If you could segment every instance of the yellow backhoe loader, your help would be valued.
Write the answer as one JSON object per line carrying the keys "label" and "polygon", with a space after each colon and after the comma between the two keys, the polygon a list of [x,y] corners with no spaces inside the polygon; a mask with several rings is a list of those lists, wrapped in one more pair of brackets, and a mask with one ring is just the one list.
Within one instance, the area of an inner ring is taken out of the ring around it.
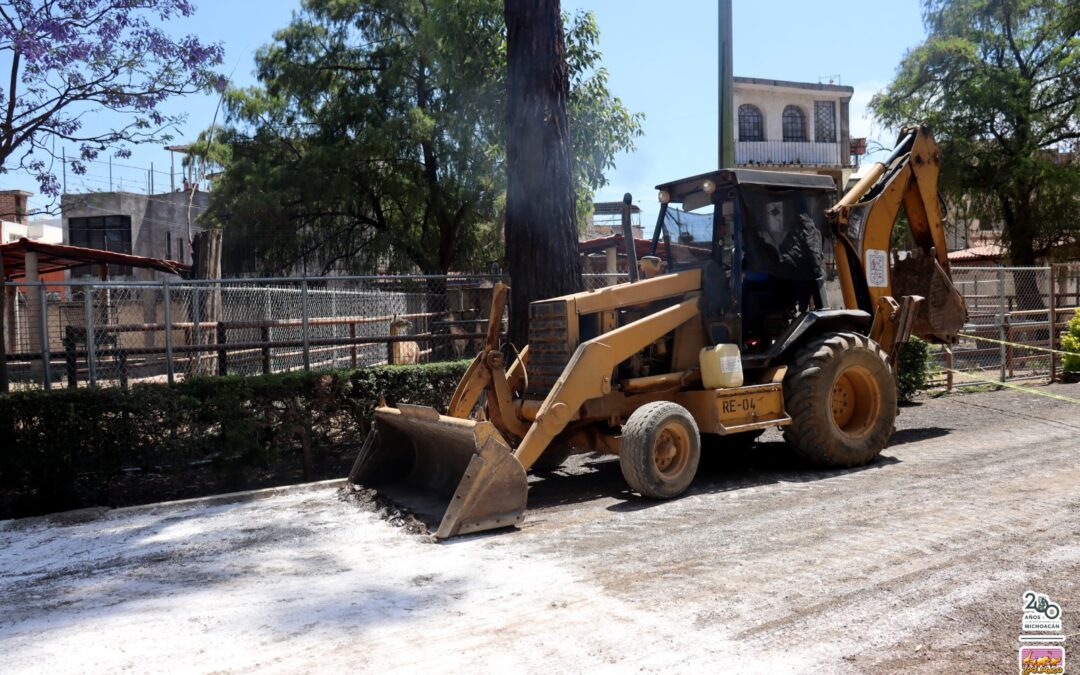
{"label": "yellow backhoe loader", "polygon": [[[634,275],[631,282],[530,304],[529,343],[509,364],[497,340],[508,287],[496,286],[485,344],[458,385],[445,415],[429,407],[381,405],[350,474],[350,482],[375,489],[409,508],[439,510],[438,538],[516,525],[525,517],[529,469],[558,466],[570,453],[597,452],[616,455],[628,486],[645,497],[675,498],[690,486],[698,467],[703,435],[717,436],[721,447],[748,449],[765,428],[779,427],[795,452],[822,466],[857,466],[874,460],[890,441],[896,413],[896,348],[912,334],[940,343],[951,342],[967,317],[963,299],[951,283],[936,183],[942,155],[926,127],[905,128],[894,151],[836,203],[833,178],[808,174],[726,169],[659,185],[660,212],[649,255],[635,261],[633,245],[627,247]],[[891,259],[890,236],[902,206],[918,250],[895,263]],[[844,308],[828,308],[826,279],[838,278]]]}

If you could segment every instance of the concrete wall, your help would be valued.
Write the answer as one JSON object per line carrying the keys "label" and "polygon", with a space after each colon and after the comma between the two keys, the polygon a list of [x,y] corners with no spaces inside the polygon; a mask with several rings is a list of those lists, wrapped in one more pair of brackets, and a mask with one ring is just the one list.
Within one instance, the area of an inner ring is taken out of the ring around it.
{"label": "concrete wall", "polygon": [[10,243],[23,238],[48,243],[63,243],[63,232],[60,219],[55,219],[55,222],[49,221],[32,221],[28,223],[20,223],[4,220],[0,221],[0,243]]}
{"label": "concrete wall", "polygon": [[[64,242],[70,242],[69,218],[118,215],[131,217],[132,255],[176,260],[188,264],[192,261],[191,247],[188,234],[188,208],[190,202],[192,222],[190,232],[191,236],[203,230],[198,221],[209,205],[209,193],[200,191],[195,193],[173,192],[151,195],[146,195],[124,192],[107,192],[62,196],[62,221]],[[132,278],[139,280],[152,280],[161,278],[164,273],[143,269],[135,269]]]}

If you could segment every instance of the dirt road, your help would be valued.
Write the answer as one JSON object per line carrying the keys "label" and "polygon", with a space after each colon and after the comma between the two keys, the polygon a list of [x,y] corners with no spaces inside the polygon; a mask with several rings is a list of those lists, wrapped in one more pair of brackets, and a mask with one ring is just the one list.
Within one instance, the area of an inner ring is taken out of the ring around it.
{"label": "dirt road", "polygon": [[[91,522],[73,525],[8,523],[0,532],[0,647],[6,670],[62,672],[120,670],[386,670],[582,671],[866,672],[1016,672],[1021,594],[1029,588],[1049,595],[1062,606],[1065,632],[1076,645],[1080,631],[1080,405],[1011,390],[931,399],[902,411],[892,445],[877,464],[858,470],[821,472],[803,466],[770,434],[753,457],[711,457],[686,497],[663,503],[641,500],[626,492],[615,461],[588,459],[533,481],[528,518],[518,531],[429,544],[333,498],[330,488],[244,503],[209,506],[193,504],[113,512]],[[1080,385],[1058,385],[1038,390],[1080,399]]]}

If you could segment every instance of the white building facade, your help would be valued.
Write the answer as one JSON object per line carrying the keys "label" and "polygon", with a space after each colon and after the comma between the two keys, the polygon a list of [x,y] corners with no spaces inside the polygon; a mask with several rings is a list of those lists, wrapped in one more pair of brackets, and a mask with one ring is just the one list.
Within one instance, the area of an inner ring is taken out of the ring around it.
{"label": "white building facade", "polygon": [[845,186],[852,170],[849,107],[854,88],[847,86],[735,77],[733,91],[735,114],[736,166],[821,174],[833,177],[839,188]]}

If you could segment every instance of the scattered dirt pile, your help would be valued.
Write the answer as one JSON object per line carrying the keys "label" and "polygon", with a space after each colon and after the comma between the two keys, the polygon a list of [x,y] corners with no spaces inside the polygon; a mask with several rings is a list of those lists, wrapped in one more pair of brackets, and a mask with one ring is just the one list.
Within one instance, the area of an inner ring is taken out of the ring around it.
{"label": "scattered dirt pile", "polygon": [[375,513],[381,518],[393,526],[401,528],[407,533],[429,538],[434,542],[434,536],[429,530],[427,524],[410,511],[400,507],[374,489],[360,486],[347,482],[345,486],[339,489],[337,495],[340,500],[360,507],[364,509]]}

